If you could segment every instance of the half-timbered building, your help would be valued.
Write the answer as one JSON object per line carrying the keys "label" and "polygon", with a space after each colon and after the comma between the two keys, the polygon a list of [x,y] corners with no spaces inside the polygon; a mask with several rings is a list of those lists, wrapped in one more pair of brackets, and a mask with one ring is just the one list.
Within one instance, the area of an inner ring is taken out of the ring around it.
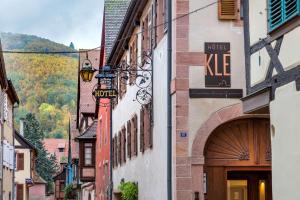
{"label": "half-timbered building", "polygon": [[[300,107],[300,95],[299,91],[300,87],[300,53],[298,49],[300,42],[300,0],[244,0],[244,23],[246,67],[247,96],[243,100],[243,109],[245,113],[261,113],[270,115],[270,132],[272,151],[268,152],[272,157],[272,177],[273,199],[287,200],[300,198],[300,194],[296,186],[300,180],[300,176],[298,176],[299,156],[299,119],[298,115]],[[266,187],[272,187],[269,183]]]}

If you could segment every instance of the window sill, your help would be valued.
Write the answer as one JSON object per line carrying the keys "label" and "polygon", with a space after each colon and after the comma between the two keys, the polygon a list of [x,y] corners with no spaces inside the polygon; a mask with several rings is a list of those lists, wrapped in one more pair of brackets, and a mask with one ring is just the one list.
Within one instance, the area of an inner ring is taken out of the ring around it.
{"label": "window sill", "polygon": [[297,16],[295,17],[284,24],[273,30],[268,33],[271,38],[271,41],[273,41],[284,35],[288,33],[294,29],[300,26],[300,16]]}

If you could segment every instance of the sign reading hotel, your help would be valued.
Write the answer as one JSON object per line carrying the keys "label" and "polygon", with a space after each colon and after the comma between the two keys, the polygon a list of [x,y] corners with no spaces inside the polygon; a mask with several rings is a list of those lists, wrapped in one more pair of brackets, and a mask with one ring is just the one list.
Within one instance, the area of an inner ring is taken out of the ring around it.
{"label": "sign reading hotel", "polygon": [[231,70],[230,49],[230,43],[205,43],[205,87],[231,87]]}
{"label": "sign reading hotel", "polygon": [[117,98],[118,93],[116,89],[96,89],[95,91],[94,89],[93,95],[94,95],[96,99],[106,98],[108,99],[112,99]]}

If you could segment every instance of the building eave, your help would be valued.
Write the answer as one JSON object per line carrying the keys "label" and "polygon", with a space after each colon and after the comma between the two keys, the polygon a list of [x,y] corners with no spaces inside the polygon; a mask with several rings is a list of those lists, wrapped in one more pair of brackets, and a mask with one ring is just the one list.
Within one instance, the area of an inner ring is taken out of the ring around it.
{"label": "building eave", "polygon": [[0,41],[0,84],[3,89],[6,89],[8,86],[8,82],[6,73],[4,59],[2,51],[1,39]]}
{"label": "building eave", "polygon": [[[131,36],[134,31],[135,28],[134,23],[135,20],[140,18],[145,7],[148,1],[146,0],[132,0],[129,6],[126,14],[120,29],[117,37],[116,38],[112,49],[107,60],[108,65],[114,65],[121,59],[122,55],[122,54],[125,50],[124,49],[125,44],[128,43],[130,38],[127,38],[126,37]],[[121,39],[125,38],[127,39]]]}

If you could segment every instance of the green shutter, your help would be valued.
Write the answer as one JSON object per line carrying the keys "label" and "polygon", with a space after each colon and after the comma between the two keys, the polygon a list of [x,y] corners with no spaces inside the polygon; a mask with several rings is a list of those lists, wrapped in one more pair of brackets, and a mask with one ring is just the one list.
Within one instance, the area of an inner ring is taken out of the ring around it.
{"label": "green shutter", "polygon": [[280,26],[289,20],[296,16],[300,14],[300,0],[268,0],[268,6],[269,10],[268,14],[269,22],[268,20],[269,27],[269,31],[272,31]]}

